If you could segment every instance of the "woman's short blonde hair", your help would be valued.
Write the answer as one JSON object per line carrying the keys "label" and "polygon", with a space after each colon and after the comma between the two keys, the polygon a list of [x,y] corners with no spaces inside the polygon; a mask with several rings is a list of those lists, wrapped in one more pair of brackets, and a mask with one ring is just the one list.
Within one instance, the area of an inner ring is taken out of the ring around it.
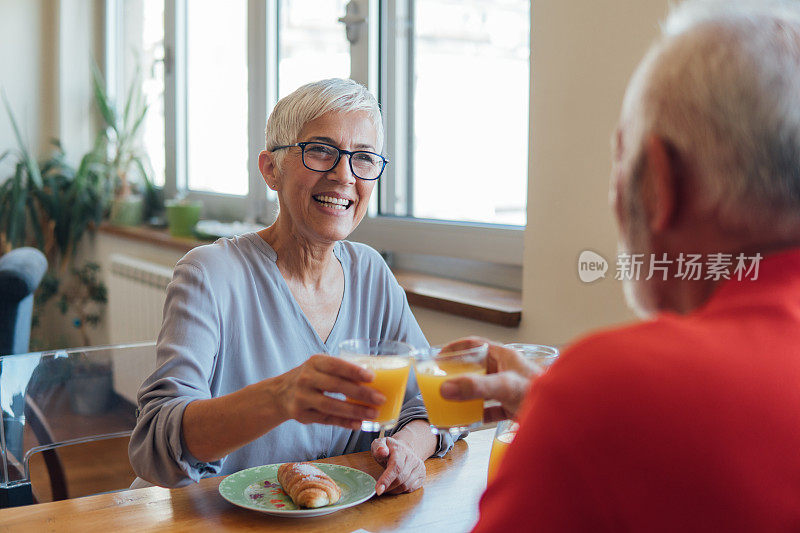
{"label": "woman's short blonde hair", "polygon": [[[298,137],[301,131],[307,123],[329,112],[345,112],[367,111],[377,131],[377,150],[382,150],[384,134],[381,112],[376,98],[362,85],[350,79],[333,78],[310,83],[302,86],[278,101],[268,119],[265,134],[267,151],[279,146],[292,144],[301,141]],[[276,166],[280,169],[286,152],[282,150],[274,153]]]}

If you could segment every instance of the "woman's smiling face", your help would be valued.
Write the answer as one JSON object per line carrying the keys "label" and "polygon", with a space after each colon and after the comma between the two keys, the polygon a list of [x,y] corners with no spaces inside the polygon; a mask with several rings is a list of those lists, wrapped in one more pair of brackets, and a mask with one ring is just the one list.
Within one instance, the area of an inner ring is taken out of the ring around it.
{"label": "woman's smiling face", "polygon": [[[342,155],[335,167],[327,172],[320,172],[308,169],[303,165],[301,147],[290,147],[282,161],[282,169],[262,167],[262,172],[271,188],[277,191],[280,204],[279,218],[288,218],[289,226],[297,235],[310,242],[328,243],[344,239],[356,228],[366,213],[371,195],[377,181],[367,181],[356,178],[350,170],[350,156]],[[348,151],[363,150],[380,153],[381,147],[377,146],[377,131],[366,111],[327,113],[307,123],[300,132],[298,142],[316,141],[329,144]]]}

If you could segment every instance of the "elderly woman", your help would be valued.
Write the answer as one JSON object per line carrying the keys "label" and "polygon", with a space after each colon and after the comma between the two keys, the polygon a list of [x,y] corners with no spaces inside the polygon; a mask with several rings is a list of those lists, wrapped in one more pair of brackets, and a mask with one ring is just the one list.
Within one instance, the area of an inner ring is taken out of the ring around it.
{"label": "elderly woman", "polygon": [[[450,438],[431,434],[412,374],[398,425],[383,439],[360,431],[361,420],[374,418],[382,396],[363,384],[374,378],[374,373],[327,354],[348,338],[394,339],[418,346],[428,345],[410,310],[404,294],[379,254],[365,245],[343,241],[364,218],[373,189],[387,162],[381,155],[383,132],[379,107],[374,97],[362,86],[350,80],[332,79],[305,85],[278,102],[266,125],[266,150],[259,155],[259,167],[267,185],[278,194],[280,208],[277,220],[268,228],[193,249],[177,263],[168,291],[157,351],[158,369],[144,383],[138,395],[140,413],[129,447],[130,460],[139,478],[163,486],[176,486],[262,464],[316,459],[371,449],[374,459],[387,468],[377,481],[376,493],[414,491],[425,479],[424,458],[444,455],[452,444]],[[325,393],[339,393],[369,405],[356,405]]]}

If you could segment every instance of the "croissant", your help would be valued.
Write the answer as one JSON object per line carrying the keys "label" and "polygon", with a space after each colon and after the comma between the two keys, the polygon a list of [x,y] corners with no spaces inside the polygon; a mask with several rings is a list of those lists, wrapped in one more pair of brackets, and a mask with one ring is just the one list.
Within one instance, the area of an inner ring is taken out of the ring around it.
{"label": "croissant", "polygon": [[286,463],[281,465],[278,470],[277,478],[283,489],[298,506],[309,508],[316,508],[334,504],[340,500],[341,490],[332,479],[312,463],[302,462],[300,463]]}

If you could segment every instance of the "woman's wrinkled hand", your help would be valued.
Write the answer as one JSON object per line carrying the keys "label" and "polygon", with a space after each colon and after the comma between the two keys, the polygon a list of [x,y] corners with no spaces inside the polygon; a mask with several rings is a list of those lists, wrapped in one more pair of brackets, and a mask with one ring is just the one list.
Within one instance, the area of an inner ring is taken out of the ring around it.
{"label": "woman's wrinkled hand", "polygon": [[409,445],[404,441],[390,437],[373,440],[371,448],[371,452],[376,461],[385,469],[377,481],[376,486],[376,494],[380,495],[385,493],[396,494],[415,491],[423,485],[426,477],[426,470],[423,460],[417,456]]}
{"label": "woman's wrinkled hand", "polygon": [[[276,402],[282,407],[287,419],[293,419],[305,424],[316,423],[340,426],[352,430],[360,429],[362,421],[375,418],[378,412],[373,406],[379,406],[387,400],[382,394],[364,385],[374,379],[374,372],[338,358],[319,354],[312,356],[302,364],[277,378],[277,384],[274,391]],[[325,392],[342,394],[353,401],[369,405],[361,405],[332,397]]]}

